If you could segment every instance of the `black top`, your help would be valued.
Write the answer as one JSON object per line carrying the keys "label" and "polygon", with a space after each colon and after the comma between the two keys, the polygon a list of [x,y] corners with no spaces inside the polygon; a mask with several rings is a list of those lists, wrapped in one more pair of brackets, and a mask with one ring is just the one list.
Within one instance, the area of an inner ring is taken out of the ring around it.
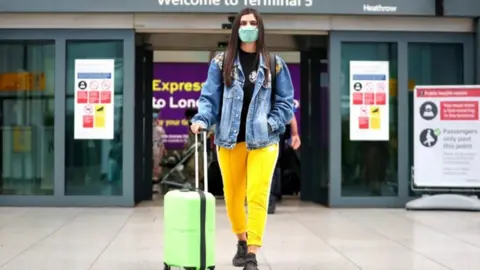
{"label": "black top", "polygon": [[237,142],[244,142],[246,139],[246,127],[247,117],[248,111],[253,94],[256,80],[257,76],[258,62],[256,58],[256,53],[250,53],[239,50],[239,58],[242,69],[245,76],[245,81],[243,87],[244,94],[243,101],[239,132],[237,138]]}

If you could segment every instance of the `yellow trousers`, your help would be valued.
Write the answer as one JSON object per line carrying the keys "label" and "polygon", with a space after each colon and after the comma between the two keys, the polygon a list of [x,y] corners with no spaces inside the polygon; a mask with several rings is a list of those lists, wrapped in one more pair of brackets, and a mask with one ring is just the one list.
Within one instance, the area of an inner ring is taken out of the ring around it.
{"label": "yellow trousers", "polygon": [[[233,232],[237,234],[248,232],[248,245],[262,246],[263,236],[266,223],[269,196],[272,178],[278,156],[278,144],[271,145],[264,148],[252,150],[247,150],[246,143],[242,142],[237,144],[233,149],[218,147],[218,158],[223,180],[225,201],[228,215],[231,223]],[[247,220],[245,209],[245,198],[247,198],[248,219]]]}

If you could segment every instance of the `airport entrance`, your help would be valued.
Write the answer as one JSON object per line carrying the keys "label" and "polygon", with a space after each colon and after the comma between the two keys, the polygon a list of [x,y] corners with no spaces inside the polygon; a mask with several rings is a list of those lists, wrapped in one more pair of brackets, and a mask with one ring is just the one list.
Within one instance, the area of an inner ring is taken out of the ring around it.
{"label": "airport entrance", "polygon": [[[2,108],[1,135],[3,142],[0,186],[0,205],[43,206],[128,206],[153,198],[153,123],[156,107],[162,108],[159,119],[169,120],[165,133],[170,136],[169,144],[181,145],[188,127],[184,124],[185,110],[196,98],[178,89],[199,89],[195,83],[206,79],[192,76],[205,74],[205,66],[216,51],[222,51],[228,36],[230,20],[244,5],[195,6],[163,5],[157,1],[145,0],[134,2],[98,1],[90,6],[71,1],[24,1],[8,1],[2,8],[0,31],[0,82]],[[456,5],[435,6],[434,0],[396,2],[396,12],[378,12],[365,5],[352,5],[345,0],[336,1],[316,0],[309,6],[258,6],[266,25],[268,48],[286,59],[290,67],[299,69],[296,95],[302,143],[299,156],[301,160],[299,194],[300,200],[327,203],[331,207],[403,207],[407,201],[421,195],[414,183],[413,89],[419,85],[478,85],[478,58],[474,57],[479,47],[477,35],[480,28],[474,6],[463,5],[465,10],[459,10]],[[351,74],[363,75],[360,61],[373,66],[383,74],[384,82],[363,82],[365,87],[359,87]],[[103,102],[100,97],[98,81],[78,82],[81,73],[92,73],[97,69],[112,75],[106,83]],[[198,64],[198,72],[174,72],[182,65],[191,69]],[[176,110],[180,116],[166,117]],[[104,102],[111,105],[93,107]],[[366,90],[383,93],[373,95]],[[157,76],[156,67],[163,71]]]}
{"label": "airport entrance", "polygon": [[[201,86],[205,82],[210,61],[216,54],[223,51],[227,45],[229,36],[228,31],[202,33],[136,33],[135,78],[135,199],[136,203],[147,200],[157,200],[166,192],[166,186],[158,183],[168,174],[167,180],[186,182],[194,176],[190,171],[189,160],[194,158],[192,152],[188,152],[188,112],[196,107],[196,101],[200,94]],[[288,65],[294,87],[295,113],[302,145],[299,150],[285,149],[284,154],[281,192],[284,198],[315,202],[328,205],[328,157],[329,137],[328,96],[328,65],[327,52],[328,36],[323,32],[318,34],[267,32],[266,40],[269,51],[279,55]],[[219,197],[223,194],[220,174],[214,156],[209,162],[209,190]],[[159,129],[163,135],[161,145],[162,151],[160,159],[153,148],[159,147]],[[183,166],[174,166],[181,161]]]}

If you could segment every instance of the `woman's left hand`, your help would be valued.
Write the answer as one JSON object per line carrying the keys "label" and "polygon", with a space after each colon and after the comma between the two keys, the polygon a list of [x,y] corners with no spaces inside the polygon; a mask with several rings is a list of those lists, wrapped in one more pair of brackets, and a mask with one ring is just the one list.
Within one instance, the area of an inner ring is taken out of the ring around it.
{"label": "woman's left hand", "polygon": [[292,135],[291,138],[291,145],[294,150],[298,150],[299,146],[300,148],[301,142],[300,137],[297,135]]}

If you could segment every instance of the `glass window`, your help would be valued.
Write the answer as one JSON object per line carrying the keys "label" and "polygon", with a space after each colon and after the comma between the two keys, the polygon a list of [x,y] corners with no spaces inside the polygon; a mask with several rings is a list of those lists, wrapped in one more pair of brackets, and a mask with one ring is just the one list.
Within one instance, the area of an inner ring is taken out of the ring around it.
{"label": "glass window", "polygon": [[1,144],[0,167],[1,174],[0,183],[0,194],[17,195],[54,195],[54,153],[53,149],[54,127],[55,57],[55,46],[54,41],[0,41],[0,140]]}
{"label": "glass window", "polygon": [[[123,41],[67,41],[66,119],[65,172],[65,195],[72,195],[122,196],[122,189],[123,148],[122,127],[123,119],[122,115],[123,103]],[[105,121],[113,121],[114,133],[114,140],[74,139],[74,108],[75,104],[74,93],[76,89],[75,82],[75,63],[76,59],[113,59],[115,64],[114,73],[114,95],[112,99],[114,104],[114,119],[105,119]]]}
{"label": "glass window", "polygon": [[[413,108],[413,99],[414,101],[413,90],[416,85],[451,85],[464,84],[463,55],[463,44],[429,43],[410,43],[408,46],[408,62],[409,96],[409,108]],[[414,153],[413,149],[414,141],[413,133],[414,123],[413,110],[409,109],[409,128],[410,132],[409,159],[410,169],[413,165]],[[410,189],[410,196],[415,196],[415,193]]]}
{"label": "glass window", "polygon": [[[397,99],[396,95],[397,83],[397,45],[394,43],[376,43],[357,42],[353,43],[343,43],[341,54],[341,87],[342,99],[341,98],[342,129],[342,196],[355,196],[359,197],[374,196],[397,196],[398,192],[397,185],[398,181],[397,172]],[[350,97],[349,80],[350,76],[349,69],[350,61],[389,61],[390,80],[389,121],[390,141],[351,141],[349,132],[350,126]]]}

